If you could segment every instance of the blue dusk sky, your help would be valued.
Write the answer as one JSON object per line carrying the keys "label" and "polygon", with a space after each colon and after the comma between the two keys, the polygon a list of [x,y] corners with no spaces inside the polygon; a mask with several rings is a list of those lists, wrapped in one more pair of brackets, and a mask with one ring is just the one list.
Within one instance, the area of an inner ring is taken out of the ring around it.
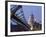
{"label": "blue dusk sky", "polygon": [[[26,20],[28,23],[29,15],[30,17],[33,12],[34,18],[35,20],[36,18],[36,21],[40,23],[40,20],[42,23],[42,6],[38,6],[26,5],[22,5],[23,12]],[[10,6],[13,7],[15,5]],[[18,12],[19,12],[19,11],[18,10]]]}
{"label": "blue dusk sky", "polygon": [[24,14],[24,15],[27,21],[28,21],[30,15],[33,13],[34,17],[38,23],[39,22],[42,21],[42,7],[40,6],[32,6],[28,5],[30,6],[26,5],[28,6],[24,5],[22,6]]}

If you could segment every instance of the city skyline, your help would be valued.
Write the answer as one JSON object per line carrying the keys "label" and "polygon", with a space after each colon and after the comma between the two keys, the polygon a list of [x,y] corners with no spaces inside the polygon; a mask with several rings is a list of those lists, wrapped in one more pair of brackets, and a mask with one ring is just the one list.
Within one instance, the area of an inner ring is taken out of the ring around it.
{"label": "city skyline", "polygon": [[[30,5],[32,6],[24,5],[20,5],[22,6],[22,10],[24,14],[24,16],[27,22],[28,22],[29,18],[29,15],[30,17],[33,13],[34,17],[34,20],[39,23],[42,23],[42,7],[40,6],[34,6]],[[11,9],[13,7],[17,8],[15,7],[18,5],[11,5]],[[20,10],[16,10],[18,11],[16,13],[20,12]],[[20,15],[19,14],[19,16],[20,16]],[[13,8],[13,9],[14,9],[14,8]]]}
{"label": "city skyline", "polygon": [[40,6],[34,6],[22,5],[23,10],[26,20],[28,20],[29,16],[31,16],[33,12],[34,17],[38,23],[39,22],[42,21],[42,7]]}

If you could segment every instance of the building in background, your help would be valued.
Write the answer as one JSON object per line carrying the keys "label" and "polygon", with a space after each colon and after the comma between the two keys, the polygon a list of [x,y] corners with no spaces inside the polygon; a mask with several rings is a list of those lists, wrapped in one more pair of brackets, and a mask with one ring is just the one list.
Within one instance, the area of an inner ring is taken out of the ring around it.
{"label": "building in background", "polygon": [[30,25],[30,29],[33,30],[34,20],[34,15],[32,13],[31,16],[29,16],[28,24]]}
{"label": "building in background", "polygon": [[33,31],[41,30],[42,28],[42,24],[34,20],[37,19],[33,17],[35,17],[32,13],[31,16],[29,16],[28,24],[30,25],[30,30]]}
{"label": "building in background", "polygon": [[10,8],[11,12],[11,32],[20,31],[32,31],[41,30],[42,26],[41,23],[40,23],[34,20],[37,19],[33,17],[35,17],[33,13],[29,16],[28,22],[26,21],[23,10],[22,5],[11,5],[11,10]]}

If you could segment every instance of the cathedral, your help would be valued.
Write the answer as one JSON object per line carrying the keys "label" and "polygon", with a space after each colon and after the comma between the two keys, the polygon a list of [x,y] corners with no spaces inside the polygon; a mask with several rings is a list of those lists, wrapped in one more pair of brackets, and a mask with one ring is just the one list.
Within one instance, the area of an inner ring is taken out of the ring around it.
{"label": "cathedral", "polygon": [[24,15],[23,10],[21,5],[11,5],[11,10],[10,8],[11,12],[11,32],[20,31],[30,31],[41,30],[42,28],[41,29],[42,25],[40,23],[36,23],[38,22],[33,20],[35,19],[33,14],[32,13],[30,17],[29,15],[28,24],[27,22]]}
{"label": "cathedral", "polygon": [[32,13],[31,16],[29,16],[28,24],[30,25],[30,30],[33,31],[37,30],[41,30],[42,25],[36,21],[35,20],[34,15]]}

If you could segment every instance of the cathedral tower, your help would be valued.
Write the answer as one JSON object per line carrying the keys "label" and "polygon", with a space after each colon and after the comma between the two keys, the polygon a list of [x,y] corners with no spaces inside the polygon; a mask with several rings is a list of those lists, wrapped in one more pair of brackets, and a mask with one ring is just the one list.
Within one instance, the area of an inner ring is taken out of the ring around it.
{"label": "cathedral tower", "polygon": [[31,16],[29,16],[28,24],[30,25],[30,29],[33,30],[34,20],[34,15],[32,13]]}

